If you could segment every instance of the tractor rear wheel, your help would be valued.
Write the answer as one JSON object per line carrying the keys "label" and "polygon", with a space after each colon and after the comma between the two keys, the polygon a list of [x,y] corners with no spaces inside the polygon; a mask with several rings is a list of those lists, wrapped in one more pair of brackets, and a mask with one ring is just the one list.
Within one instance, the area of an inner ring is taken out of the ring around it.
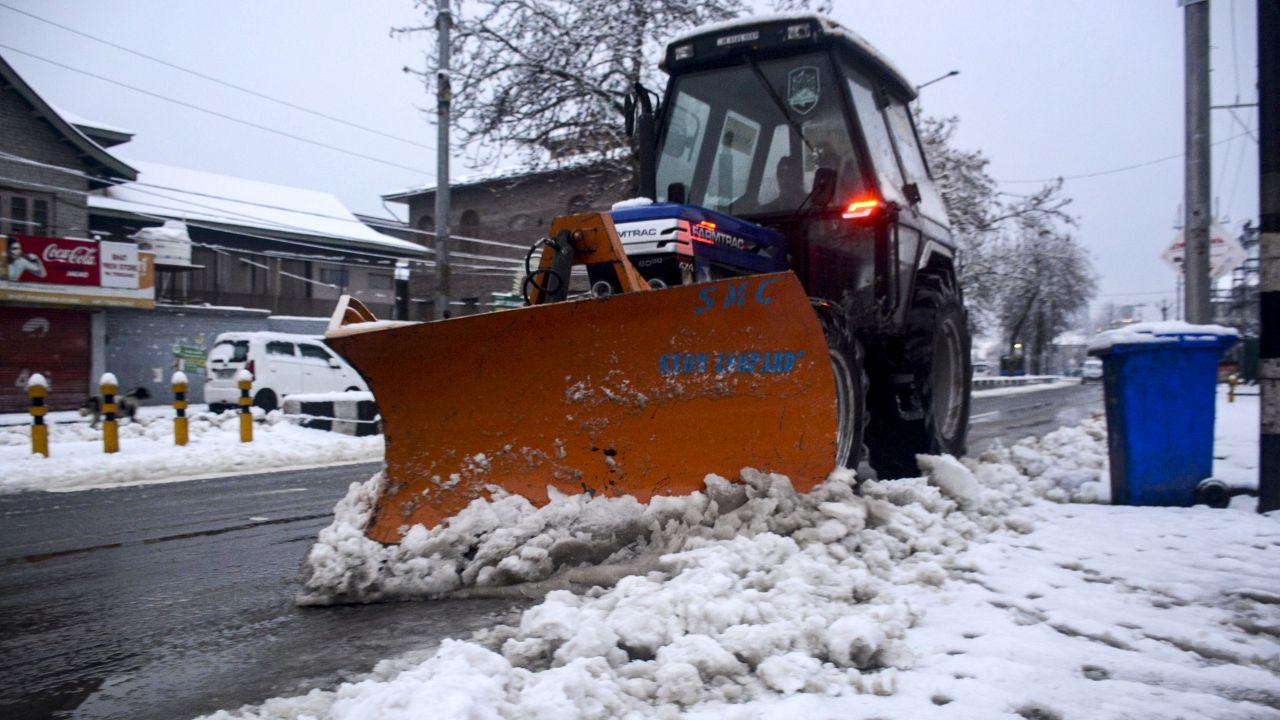
{"label": "tractor rear wheel", "polygon": [[[959,457],[965,453],[968,429],[971,381],[971,340],[966,316],[958,294],[950,284],[935,276],[920,276],[908,323],[906,355],[912,379],[906,403],[900,397],[879,404],[872,416],[870,461],[881,478],[911,477],[919,474],[916,454],[949,454]],[[910,414],[906,419],[898,406],[905,406]]]}

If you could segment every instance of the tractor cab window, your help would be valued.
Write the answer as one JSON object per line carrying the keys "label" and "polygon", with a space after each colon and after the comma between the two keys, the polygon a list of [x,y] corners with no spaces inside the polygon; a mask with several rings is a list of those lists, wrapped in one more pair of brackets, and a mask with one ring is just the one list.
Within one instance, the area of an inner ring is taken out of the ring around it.
{"label": "tractor cab window", "polygon": [[729,214],[743,216],[794,212],[809,194],[816,169],[823,166],[837,171],[837,198],[853,196],[862,188],[861,170],[852,145],[836,77],[826,54],[813,54],[758,62],[759,75],[750,63],[692,73],[675,78],[660,147],[657,174],[659,196],[664,196],[672,182],[685,185],[687,202]]}

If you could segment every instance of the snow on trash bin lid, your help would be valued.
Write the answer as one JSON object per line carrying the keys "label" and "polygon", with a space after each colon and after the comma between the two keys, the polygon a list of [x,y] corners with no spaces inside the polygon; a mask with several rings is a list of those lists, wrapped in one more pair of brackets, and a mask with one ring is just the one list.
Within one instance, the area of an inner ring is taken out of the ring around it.
{"label": "snow on trash bin lid", "polygon": [[1087,352],[1091,355],[1105,354],[1117,345],[1134,345],[1170,343],[1192,341],[1210,341],[1232,343],[1238,336],[1238,331],[1234,328],[1213,324],[1193,324],[1180,321],[1161,321],[1137,323],[1121,328],[1101,332],[1090,341]]}

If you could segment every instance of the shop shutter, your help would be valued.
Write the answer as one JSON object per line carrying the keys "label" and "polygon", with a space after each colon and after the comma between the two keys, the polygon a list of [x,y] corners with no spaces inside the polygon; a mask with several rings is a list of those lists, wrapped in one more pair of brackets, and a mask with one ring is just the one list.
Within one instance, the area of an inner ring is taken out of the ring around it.
{"label": "shop shutter", "polygon": [[27,408],[26,380],[33,372],[43,373],[50,383],[48,406],[56,410],[75,409],[88,397],[91,362],[90,315],[88,311],[56,308],[0,307],[0,412],[20,412]]}

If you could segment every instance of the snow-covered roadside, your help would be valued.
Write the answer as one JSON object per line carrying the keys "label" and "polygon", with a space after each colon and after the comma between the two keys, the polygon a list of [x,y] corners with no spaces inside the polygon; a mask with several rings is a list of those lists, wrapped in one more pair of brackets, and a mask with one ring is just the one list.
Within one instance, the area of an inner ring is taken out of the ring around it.
{"label": "snow-covered roadside", "polygon": [[101,430],[79,422],[50,424],[50,458],[31,454],[30,425],[0,426],[0,494],[31,490],[73,490],[157,482],[167,482],[232,473],[261,472],[336,463],[381,460],[383,453],[382,436],[354,437],[302,428],[284,420],[277,411],[264,417],[258,413],[252,443],[239,442],[238,419],[234,413],[212,414],[198,411],[190,413],[188,446],[174,446],[172,410],[167,413],[141,413],[136,422],[123,421],[119,426],[120,452],[108,455],[102,449]]}
{"label": "snow-covered roadside", "polygon": [[1027,394],[1080,385],[1082,381],[1078,378],[1063,376],[1053,381],[1027,385],[991,388],[987,389],[976,389],[972,391],[972,398],[985,398]]}

